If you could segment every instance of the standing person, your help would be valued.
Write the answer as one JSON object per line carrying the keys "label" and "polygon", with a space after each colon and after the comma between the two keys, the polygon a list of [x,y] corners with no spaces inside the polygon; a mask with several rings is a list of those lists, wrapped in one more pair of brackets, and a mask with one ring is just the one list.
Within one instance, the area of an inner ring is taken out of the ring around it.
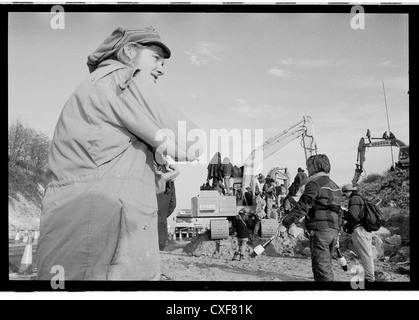
{"label": "standing person", "polygon": [[171,216],[174,211],[176,207],[176,193],[174,179],[180,174],[179,170],[177,166],[173,164],[166,164],[160,165],[156,164],[157,195],[158,211],[158,225],[159,247],[160,251],[163,251],[167,243],[168,235],[167,219]]}
{"label": "standing person", "polygon": [[253,203],[257,204],[256,205],[256,209],[254,215],[255,220],[255,224],[253,232],[253,236],[254,238],[261,235],[260,234],[261,220],[265,218],[266,216],[265,208],[266,206],[266,201],[262,198],[260,194],[257,194],[253,200]]}
{"label": "standing person", "polygon": [[[297,171],[297,175],[296,175],[292,184],[290,187],[291,190],[297,194],[302,187],[306,184],[308,177],[307,175],[302,168],[299,167]],[[302,193],[305,190],[301,190]]]}
{"label": "standing person", "polygon": [[221,163],[220,170],[221,172],[224,180],[224,184],[226,189],[226,195],[232,195],[232,193],[230,191],[232,187],[230,181],[231,183],[231,178],[233,174],[234,166],[230,163],[230,159],[227,157],[225,157],[222,164]]}
{"label": "standing person", "polygon": [[[88,57],[87,64],[91,73],[76,89],[64,106],[56,126],[50,149],[46,177],[49,182],[46,188],[42,204],[39,245],[37,250],[37,276],[39,280],[52,280],[51,268],[56,265],[63,266],[66,280],[160,280],[160,270],[157,221],[157,203],[154,164],[157,155],[169,155],[176,161],[194,161],[203,151],[203,147],[193,154],[189,150],[197,150],[182,132],[187,133],[196,126],[163,98],[156,85],[157,79],[164,74],[163,67],[165,60],[172,54],[154,28],[128,29],[119,27]],[[176,133],[164,141],[167,148],[162,151],[161,132]],[[186,130],[178,131],[179,122],[186,123]]]}
{"label": "standing person", "polygon": [[235,250],[235,252],[232,260],[242,260],[246,251],[247,242],[249,241],[249,235],[250,235],[248,227],[246,222],[247,220],[246,210],[244,208],[240,210],[238,215],[237,215],[235,220],[233,220],[233,226],[237,232],[238,244]]}
{"label": "standing person", "polygon": [[212,180],[212,189],[216,189],[217,186],[219,181],[222,181],[223,178],[221,172],[221,164],[222,166],[221,160],[221,156],[220,152],[216,152],[207,167],[207,172],[208,170],[207,177],[207,181]]}
{"label": "standing person", "polygon": [[304,192],[297,203],[288,215],[284,217],[282,224],[287,228],[293,223],[298,223],[301,219],[305,217],[305,226],[310,235],[310,243],[312,266],[315,281],[334,281],[334,276],[332,270],[332,257],[337,241],[342,219],[341,200],[341,190],[329,177],[331,167],[328,157],[323,154],[311,156],[307,161],[307,167],[310,177],[306,184]]}
{"label": "standing person", "polygon": [[369,282],[375,282],[373,253],[372,244],[372,233],[365,230],[361,223],[361,218],[365,210],[365,203],[363,199],[357,191],[357,189],[350,184],[343,186],[342,193],[349,200],[348,205],[348,209],[344,211],[344,219],[346,222],[344,226],[348,234],[351,234],[351,239],[353,243],[355,251],[358,257],[360,257],[361,263],[364,269],[365,275],[365,280]]}
{"label": "standing person", "polygon": [[247,206],[252,206],[253,204],[253,195],[252,191],[250,187],[246,187],[246,192],[244,194],[245,202]]}

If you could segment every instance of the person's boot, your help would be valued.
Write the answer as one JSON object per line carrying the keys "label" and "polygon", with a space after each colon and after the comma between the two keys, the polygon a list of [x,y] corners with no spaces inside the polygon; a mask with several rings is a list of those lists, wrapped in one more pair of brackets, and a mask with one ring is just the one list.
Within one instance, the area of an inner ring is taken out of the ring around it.
{"label": "person's boot", "polygon": [[243,253],[242,255],[241,253],[239,256],[239,261],[241,261],[244,257]]}

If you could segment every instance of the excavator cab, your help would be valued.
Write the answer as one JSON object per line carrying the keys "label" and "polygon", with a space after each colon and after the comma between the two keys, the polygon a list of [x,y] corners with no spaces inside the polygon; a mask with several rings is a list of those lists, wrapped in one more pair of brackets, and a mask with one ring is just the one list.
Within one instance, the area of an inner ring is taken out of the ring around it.
{"label": "excavator cab", "polygon": [[398,167],[403,168],[405,168],[409,166],[410,159],[409,158],[409,146],[404,146],[400,147],[399,155]]}
{"label": "excavator cab", "polygon": [[357,152],[357,160],[355,172],[352,183],[355,186],[358,182],[364,170],[363,166],[366,159],[365,156],[366,150],[367,148],[384,147],[399,147],[399,154],[398,161],[395,166],[402,169],[409,167],[409,145],[407,145],[395,137],[393,133],[390,132],[390,137],[388,136],[386,131],[382,138],[372,138],[369,130],[367,130],[367,136],[365,139],[364,137],[360,139]]}

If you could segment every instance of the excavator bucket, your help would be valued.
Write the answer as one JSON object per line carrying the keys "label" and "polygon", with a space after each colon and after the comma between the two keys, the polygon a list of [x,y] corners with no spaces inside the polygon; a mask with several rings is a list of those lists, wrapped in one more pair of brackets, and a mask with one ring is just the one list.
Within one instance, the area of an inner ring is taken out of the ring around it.
{"label": "excavator bucket", "polygon": [[358,182],[363,171],[358,165],[356,167],[354,176],[352,180],[352,185],[355,186]]}

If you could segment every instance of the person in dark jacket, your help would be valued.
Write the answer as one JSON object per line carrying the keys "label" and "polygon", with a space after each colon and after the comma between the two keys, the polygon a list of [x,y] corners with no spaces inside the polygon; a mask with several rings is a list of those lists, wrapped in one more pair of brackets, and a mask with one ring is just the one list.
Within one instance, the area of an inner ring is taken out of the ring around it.
{"label": "person in dark jacket", "polygon": [[246,247],[247,243],[249,240],[250,233],[246,222],[247,218],[246,211],[245,209],[241,209],[236,217],[237,218],[233,220],[233,226],[235,229],[237,233],[238,242],[238,246],[237,246],[232,260],[242,260],[246,251]]}
{"label": "person in dark jacket", "polygon": [[174,180],[180,173],[176,165],[169,165],[160,165],[156,167],[156,177],[161,176],[160,182],[158,179],[156,194],[157,192],[158,216],[158,227],[159,249],[161,251],[163,251],[167,243],[168,238],[167,225],[167,218],[171,216],[174,211],[176,207],[176,193]]}
{"label": "person in dark jacket", "polygon": [[207,175],[207,181],[212,180],[212,188],[215,189],[218,184],[218,182],[223,180],[222,174],[221,171],[221,164],[222,166],[221,159],[221,154],[220,152],[216,152],[207,167],[208,174]]}
{"label": "person in dark jacket", "polygon": [[252,191],[250,187],[246,187],[246,192],[244,194],[245,202],[247,206],[252,206],[253,204],[253,195]]}
{"label": "person in dark jacket", "polygon": [[306,183],[304,192],[297,203],[288,215],[284,217],[282,223],[286,228],[290,227],[293,223],[297,224],[305,218],[305,227],[309,233],[312,264],[312,268],[315,281],[333,281],[334,277],[332,269],[332,257],[337,243],[338,235],[342,221],[341,196],[341,189],[330,179],[329,175],[331,166],[328,157],[323,154],[319,154],[310,157],[307,161],[307,168],[310,176]]}
{"label": "person in dark jacket", "polygon": [[357,191],[356,187],[353,187],[351,183],[342,187],[342,194],[349,199],[348,206],[348,210],[344,210],[344,219],[346,222],[344,226],[345,231],[351,234],[351,239],[354,246],[355,252],[360,259],[365,275],[365,280],[369,282],[375,282],[373,253],[372,244],[372,233],[365,230],[361,223],[361,218],[365,208],[365,203],[363,199]]}
{"label": "person in dark jacket", "polygon": [[224,184],[226,189],[226,195],[230,195],[232,194],[231,189],[232,188],[231,183],[231,179],[233,175],[234,167],[231,163],[229,158],[227,157],[225,157],[222,164],[221,163],[220,170],[224,180]]}
{"label": "person in dark jacket", "polygon": [[298,168],[297,173],[291,186],[290,187],[291,190],[297,194],[301,187],[306,184],[308,177],[307,175],[302,168]]}

